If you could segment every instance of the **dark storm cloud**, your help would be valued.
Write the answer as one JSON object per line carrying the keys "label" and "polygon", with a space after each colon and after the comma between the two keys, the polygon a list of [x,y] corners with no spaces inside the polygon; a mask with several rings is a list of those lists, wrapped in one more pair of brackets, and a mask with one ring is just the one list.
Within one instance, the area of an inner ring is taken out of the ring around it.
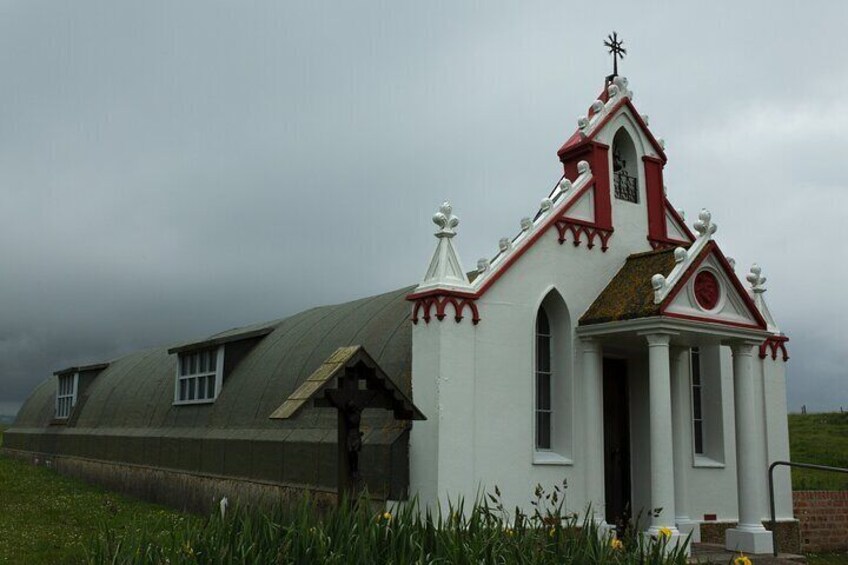
{"label": "dark storm cloud", "polygon": [[167,344],[247,323],[277,318],[316,304],[340,301],[413,283],[422,275],[433,244],[429,216],[440,201],[450,197],[462,219],[457,243],[468,268],[495,249],[499,237],[515,232],[520,216],[530,213],[559,174],[555,152],[601,87],[609,63],[600,42],[612,28],[622,34],[631,53],[621,66],[654,130],[668,141],[667,181],[671,200],[693,217],[701,206],[709,207],[720,226],[718,239],[744,272],[756,260],[769,278],[767,298],[778,321],[791,336],[790,408],[832,409],[848,402],[848,388],[840,362],[848,300],[841,288],[847,274],[841,227],[848,205],[842,162],[848,143],[848,119],[842,100],[848,73],[835,42],[848,15],[844,3],[834,2],[803,11],[790,3],[748,3],[725,8],[676,2],[650,9],[623,4],[569,6],[561,2],[519,3],[218,3],[12,2],[0,6],[0,215],[0,251],[4,267],[0,295],[0,403],[19,402],[54,369],[82,362],[104,360],[136,348]]}

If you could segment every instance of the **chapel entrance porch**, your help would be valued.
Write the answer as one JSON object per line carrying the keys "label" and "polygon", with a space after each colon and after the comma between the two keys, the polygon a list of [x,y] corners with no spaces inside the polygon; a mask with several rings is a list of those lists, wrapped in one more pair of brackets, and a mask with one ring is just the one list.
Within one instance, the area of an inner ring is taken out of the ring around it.
{"label": "chapel entrance porch", "polygon": [[[692,348],[726,345],[732,349],[732,389],[736,426],[723,432],[735,435],[738,500],[738,525],[727,533],[728,548],[754,553],[771,552],[771,535],[761,524],[767,504],[765,469],[760,469],[755,455],[764,432],[764,423],[755,417],[763,411],[762,399],[755,392],[755,375],[752,364],[754,347],[762,341],[761,332],[686,321],[671,321],[660,319],[634,320],[578,328],[582,346],[583,386],[588,436],[587,485],[590,503],[595,510],[595,520],[616,527],[622,514],[623,475],[630,477],[631,516],[640,518],[638,525],[652,535],[670,534],[674,543],[691,534],[693,543],[700,540],[700,522],[690,506],[687,477],[694,456],[682,438],[691,437],[693,427],[688,406],[683,408],[690,398],[690,352]],[[621,420],[626,409],[630,449],[627,463],[613,455],[622,431]],[[592,441],[592,436],[606,438],[602,445]]]}

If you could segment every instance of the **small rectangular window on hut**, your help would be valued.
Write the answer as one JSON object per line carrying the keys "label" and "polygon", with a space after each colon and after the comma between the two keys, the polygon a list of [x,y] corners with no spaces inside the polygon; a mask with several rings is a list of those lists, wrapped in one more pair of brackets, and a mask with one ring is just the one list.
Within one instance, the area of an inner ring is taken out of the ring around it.
{"label": "small rectangular window on hut", "polygon": [[77,397],[79,374],[75,372],[62,374],[58,376],[57,392],[55,410],[55,417],[58,419],[66,419],[70,416],[72,409],[76,403]]}
{"label": "small rectangular window on hut", "polygon": [[175,387],[175,404],[190,404],[214,402],[220,392],[222,377],[224,350],[223,346],[183,352],[179,354]]}

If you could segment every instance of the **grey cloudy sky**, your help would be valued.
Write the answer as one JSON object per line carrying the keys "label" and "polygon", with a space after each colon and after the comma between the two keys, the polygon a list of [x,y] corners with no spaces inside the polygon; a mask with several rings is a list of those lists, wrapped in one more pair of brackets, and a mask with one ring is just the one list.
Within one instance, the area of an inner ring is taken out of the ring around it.
{"label": "grey cloudy sky", "polygon": [[769,280],[767,298],[780,325],[790,336],[789,408],[832,409],[848,405],[845,361],[848,257],[842,242],[848,201],[844,160],[848,146],[848,67],[842,40],[848,19],[848,2],[737,2],[589,3],[543,2],[1,2],[0,9],[0,239],[0,412],[12,410],[51,371],[73,364],[106,360],[137,348],[168,344],[236,326],[285,316],[313,305],[342,301],[414,283],[422,276],[434,244],[430,216],[442,199],[450,197],[462,222],[457,243],[467,267],[495,251],[499,237],[515,232],[520,217],[532,212],[561,172],[555,153],[601,88],[610,63],[601,42],[615,28],[630,51],[622,66],[641,112],[650,114],[652,130],[667,141],[669,197],[692,218],[705,205],[719,225],[718,240],[744,271],[757,260]]}

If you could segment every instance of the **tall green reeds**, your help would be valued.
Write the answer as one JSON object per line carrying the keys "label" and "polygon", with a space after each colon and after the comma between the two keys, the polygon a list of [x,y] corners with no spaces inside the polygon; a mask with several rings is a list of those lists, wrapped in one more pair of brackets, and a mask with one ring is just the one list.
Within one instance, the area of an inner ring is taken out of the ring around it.
{"label": "tall green reeds", "polygon": [[545,564],[686,564],[686,555],[682,549],[667,547],[664,539],[653,540],[630,528],[616,541],[611,534],[602,535],[592,521],[579,521],[575,515],[564,513],[564,490],[544,491],[538,487],[531,515],[505,509],[498,491],[481,498],[469,508],[462,499],[444,509],[422,509],[414,500],[392,513],[386,510],[375,511],[366,499],[332,509],[319,510],[308,496],[292,507],[280,507],[268,512],[253,512],[248,509],[232,507],[225,512],[215,512],[204,521],[189,522],[177,529],[155,527],[130,532],[119,538],[104,524],[87,549],[87,560],[93,564],[168,563],[259,563],[396,564],[433,563],[466,564],[492,563]]}

